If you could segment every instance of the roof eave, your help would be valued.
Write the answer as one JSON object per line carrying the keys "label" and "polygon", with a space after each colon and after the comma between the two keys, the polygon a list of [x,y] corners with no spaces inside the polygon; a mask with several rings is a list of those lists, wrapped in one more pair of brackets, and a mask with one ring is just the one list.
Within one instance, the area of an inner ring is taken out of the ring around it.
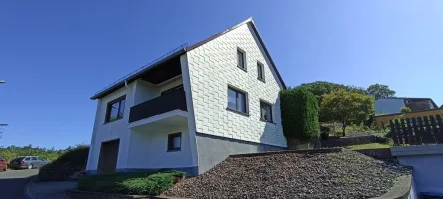
{"label": "roof eave", "polygon": [[125,81],[127,81],[127,83],[134,81],[134,80],[139,78],[140,75],[156,67],[169,60],[185,54],[186,52],[185,48],[182,48],[182,49],[170,55],[151,65],[150,65],[143,69],[115,83],[111,86],[95,94],[89,99],[94,100],[101,98],[105,96],[110,92],[113,92],[118,89],[124,86],[125,86]]}

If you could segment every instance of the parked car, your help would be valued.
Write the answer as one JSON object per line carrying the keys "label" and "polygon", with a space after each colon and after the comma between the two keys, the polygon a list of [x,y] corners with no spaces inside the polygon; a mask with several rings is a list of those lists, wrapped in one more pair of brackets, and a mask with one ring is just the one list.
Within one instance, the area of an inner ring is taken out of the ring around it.
{"label": "parked car", "polygon": [[25,168],[30,169],[35,168],[39,168],[47,164],[48,162],[48,161],[38,156],[21,156],[11,160],[9,165],[10,169],[21,169]]}
{"label": "parked car", "polygon": [[0,170],[5,171],[7,170],[7,161],[2,157],[0,157]]}

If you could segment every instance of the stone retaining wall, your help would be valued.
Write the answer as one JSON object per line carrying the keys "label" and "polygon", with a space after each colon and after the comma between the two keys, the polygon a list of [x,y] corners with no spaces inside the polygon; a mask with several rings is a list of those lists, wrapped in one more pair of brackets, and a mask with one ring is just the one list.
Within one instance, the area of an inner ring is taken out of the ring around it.
{"label": "stone retaining wall", "polygon": [[354,150],[368,156],[370,156],[376,159],[389,162],[393,162],[397,163],[397,160],[392,156],[390,148],[387,148],[383,149],[368,149]]}
{"label": "stone retaining wall", "polygon": [[372,135],[368,135],[366,136],[345,137],[342,137],[338,139],[321,140],[321,146],[324,148],[336,147],[340,147],[354,145],[364,144],[375,143],[376,141],[376,136]]}

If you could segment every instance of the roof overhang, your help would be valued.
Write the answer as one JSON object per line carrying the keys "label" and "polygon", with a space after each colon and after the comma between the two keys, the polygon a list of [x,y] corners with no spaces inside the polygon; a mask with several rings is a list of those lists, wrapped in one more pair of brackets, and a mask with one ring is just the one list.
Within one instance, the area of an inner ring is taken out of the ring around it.
{"label": "roof overhang", "polygon": [[[169,68],[161,67],[166,63],[173,61],[180,58],[180,56],[186,53],[185,49],[186,45],[183,45],[179,47],[161,57],[129,74],[121,78],[95,94],[89,99],[93,100],[98,99],[103,97],[125,86],[125,84],[128,84],[140,78],[143,78],[148,81],[150,80],[155,84],[160,83],[161,79],[167,78],[172,75],[172,76],[176,76],[177,69],[173,67],[173,73],[164,73],[159,70],[169,70]],[[148,75],[155,71],[160,72],[161,76],[155,75]]]}

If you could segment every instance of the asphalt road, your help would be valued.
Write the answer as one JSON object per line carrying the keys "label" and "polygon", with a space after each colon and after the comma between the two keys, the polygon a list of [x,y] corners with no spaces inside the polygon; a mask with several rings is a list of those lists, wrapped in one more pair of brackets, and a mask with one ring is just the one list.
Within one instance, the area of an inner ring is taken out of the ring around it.
{"label": "asphalt road", "polygon": [[25,186],[29,179],[29,177],[39,174],[37,169],[34,169],[30,170],[26,169],[24,170],[8,170],[4,172],[0,172],[0,198],[3,199],[26,199],[24,192],[25,190]]}

